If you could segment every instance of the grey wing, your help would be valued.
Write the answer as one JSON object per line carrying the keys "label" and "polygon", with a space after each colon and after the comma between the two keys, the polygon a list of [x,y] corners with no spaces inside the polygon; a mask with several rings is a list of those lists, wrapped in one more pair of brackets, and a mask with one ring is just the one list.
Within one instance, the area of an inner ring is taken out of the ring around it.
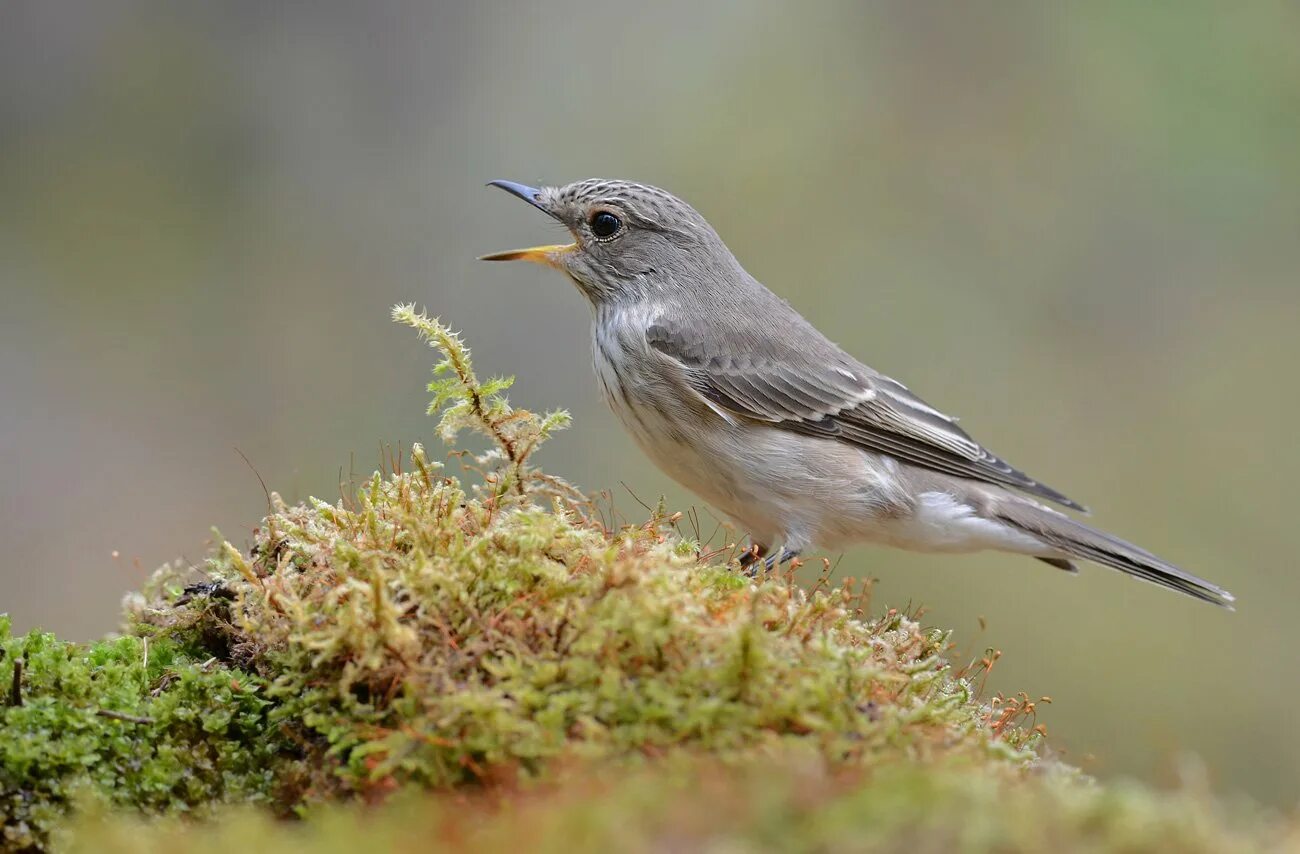
{"label": "grey wing", "polygon": [[977,443],[948,416],[925,403],[900,383],[862,366],[832,345],[821,359],[789,346],[774,345],[763,348],[752,346],[729,347],[726,353],[713,352],[700,336],[658,320],[645,333],[650,347],[678,363],[691,387],[714,406],[749,419],[767,422],[793,432],[842,440],[937,472],[1003,485],[1082,511],[1086,508],[1059,492],[1025,475]]}

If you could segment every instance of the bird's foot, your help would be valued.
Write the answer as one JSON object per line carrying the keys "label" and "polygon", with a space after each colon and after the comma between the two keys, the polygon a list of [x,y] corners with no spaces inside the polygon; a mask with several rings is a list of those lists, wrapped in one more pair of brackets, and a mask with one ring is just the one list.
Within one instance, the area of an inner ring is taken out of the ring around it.
{"label": "bird's foot", "polygon": [[778,557],[777,555],[771,555],[766,558],[765,565],[767,571],[771,571],[774,567],[788,563],[798,557],[799,552],[787,549],[783,549]]}
{"label": "bird's foot", "polygon": [[779,553],[769,552],[767,547],[755,544],[740,557],[739,562],[741,570],[751,577],[756,577],[759,573],[760,561],[763,572],[769,572],[779,565],[787,563],[797,557],[799,553],[788,549],[782,549]]}
{"label": "bird's foot", "polygon": [[758,567],[760,563],[768,553],[768,548],[759,544],[753,544],[739,557],[739,565],[742,572],[751,577],[755,577],[758,573]]}

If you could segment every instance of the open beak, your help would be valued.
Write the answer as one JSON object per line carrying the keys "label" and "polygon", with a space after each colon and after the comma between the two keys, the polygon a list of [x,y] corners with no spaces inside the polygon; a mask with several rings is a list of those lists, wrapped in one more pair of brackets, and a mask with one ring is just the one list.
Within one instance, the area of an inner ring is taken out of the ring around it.
{"label": "open beak", "polygon": [[[577,247],[573,243],[562,245],[548,245],[488,254],[480,256],[480,260],[504,261],[523,260],[563,270],[562,261],[564,255],[574,251]],[[504,180],[490,181],[488,186],[495,186],[520,198],[542,211],[551,214],[549,210],[540,203],[540,191],[536,188],[515,182]]]}

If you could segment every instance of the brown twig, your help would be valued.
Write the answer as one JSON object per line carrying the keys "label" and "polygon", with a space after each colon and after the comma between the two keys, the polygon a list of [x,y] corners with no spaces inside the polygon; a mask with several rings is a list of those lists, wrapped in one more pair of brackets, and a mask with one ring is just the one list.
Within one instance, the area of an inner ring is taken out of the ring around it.
{"label": "brown twig", "polygon": [[132,715],[105,709],[100,709],[96,711],[96,715],[100,717],[132,723],[148,725],[156,722],[154,718],[143,716]]}
{"label": "brown twig", "polygon": [[23,705],[22,694],[22,681],[24,658],[14,658],[12,682],[8,706],[17,707]]}

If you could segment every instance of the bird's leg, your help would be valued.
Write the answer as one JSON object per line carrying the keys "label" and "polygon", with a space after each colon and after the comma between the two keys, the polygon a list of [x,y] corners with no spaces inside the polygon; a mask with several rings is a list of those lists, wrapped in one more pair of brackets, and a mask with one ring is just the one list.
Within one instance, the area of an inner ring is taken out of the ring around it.
{"label": "bird's leg", "polygon": [[757,574],[756,564],[768,554],[768,547],[755,542],[743,553],[739,559],[739,565],[742,571],[748,575],[753,576]]}
{"label": "bird's leg", "polygon": [[798,557],[799,552],[783,548],[780,554],[779,558],[774,554],[768,556],[765,562],[766,568],[769,572],[776,566],[787,563]]}

